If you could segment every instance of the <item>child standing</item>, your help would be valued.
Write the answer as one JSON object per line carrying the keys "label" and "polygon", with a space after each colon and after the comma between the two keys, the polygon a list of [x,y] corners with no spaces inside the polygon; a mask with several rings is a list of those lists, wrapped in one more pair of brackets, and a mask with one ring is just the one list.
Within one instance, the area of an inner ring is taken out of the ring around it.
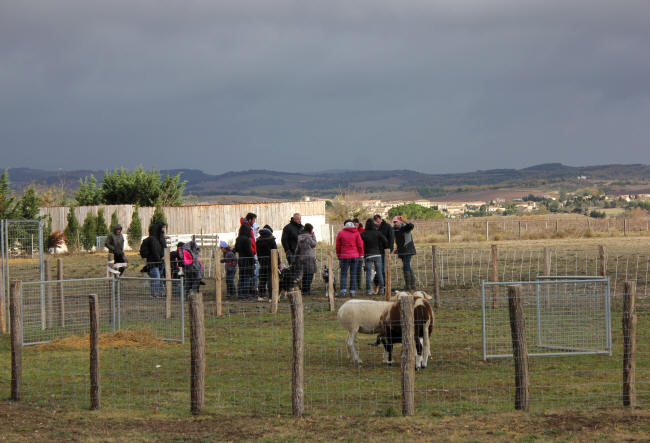
{"label": "child standing", "polygon": [[233,298],[236,296],[236,291],[234,282],[237,269],[237,257],[235,253],[231,247],[224,241],[220,241],[220,247],[224,257],[220,261],[221,263],[225,263],[226,278],[227,290],[227,296]]}

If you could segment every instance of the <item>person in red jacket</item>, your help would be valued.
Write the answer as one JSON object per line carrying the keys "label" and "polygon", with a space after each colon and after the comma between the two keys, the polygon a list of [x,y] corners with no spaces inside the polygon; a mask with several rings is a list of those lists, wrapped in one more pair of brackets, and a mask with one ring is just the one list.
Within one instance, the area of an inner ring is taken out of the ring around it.
{"label": "person in red jacket", "polygon": [[363,242],[357,229],[351,220],[346,220],[343,229],[338,234],[336,240],[336,253],[339,260],[340,272],[341,297],[346,295],[348,269],[350,272],[350,279],[349,292],[351,296],[355,295],[357,283],[357,275],[360,265],[360,257],[364,257],[364,251]]}

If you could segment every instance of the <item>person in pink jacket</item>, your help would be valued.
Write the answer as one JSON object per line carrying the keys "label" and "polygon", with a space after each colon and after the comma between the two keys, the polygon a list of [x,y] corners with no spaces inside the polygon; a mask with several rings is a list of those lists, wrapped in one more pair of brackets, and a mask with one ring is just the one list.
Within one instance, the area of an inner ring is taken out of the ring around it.
{"label": "person in pink jacket", "polygon": [[357,274],[360,269],[360,260],[364,255],[364,251],[363,242],[357,229],[351,220],[346,220],[343,229],[338,234],[336,240],[336,253],[339,260],[340,272],[341,297],[346,295],[348,268],[350,272],[350,279],[349,292],[352,297],[356,291]]}

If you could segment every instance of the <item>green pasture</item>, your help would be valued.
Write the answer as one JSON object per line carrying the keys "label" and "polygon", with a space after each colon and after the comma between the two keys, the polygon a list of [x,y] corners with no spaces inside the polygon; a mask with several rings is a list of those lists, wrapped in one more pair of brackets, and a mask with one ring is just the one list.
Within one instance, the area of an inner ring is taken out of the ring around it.
{"label": "green pasture", "polygon": [[[227,416],[262,416],[289,415],[291,411],[291,320],[287,303],[283,301],[278,314],[268,314],[268,303],[225,303],[223,317],[214,317],[212,304],[206,303],[206,338],[207,346],[206,413]],[[438,308],[432,340],[433,357],[427,368],[416,374],[416,412],[420,415],[458,414],[509,411],[513,409],[514,377],[512,359],[482,361],[481,311],[474,292]],[[349,361],[345,347],[346,332],[338,323],[335,313],[329,313],[323,297],[305,300],[305,409],[307,415],[378,416],[399,414],[401,400],[399,357],[401,346],[396,346],[393,367],[381,364],[381,348],[368,346],[375,337],[361,335],[356,344],[364,364],[356,366]],[[102,348],[100,353],[102,409],[126,412],[135,416],[158,414],[183,417],[189,414],[190,347],[187,339],[184,344],[160,343],[145,347]],[[530,358],[531,410],[542,411],[548,408],[573,409],[613,408],[621,406],[622,342],[621,333],[621,313],[612,311],[613,355]],[[24,402],[30,404],[83,410],[89,407],[88,350],[45,350],[29,346],[23,349]],[[650,320],[646,306],[641,304],[638,325],[637,393],[639,406],[650,405]],[[10,382],[10,348],[8,336],[0,337],[0,393],[8,398]],[[160,325],[141,320],[122,327],[160,329]]]}

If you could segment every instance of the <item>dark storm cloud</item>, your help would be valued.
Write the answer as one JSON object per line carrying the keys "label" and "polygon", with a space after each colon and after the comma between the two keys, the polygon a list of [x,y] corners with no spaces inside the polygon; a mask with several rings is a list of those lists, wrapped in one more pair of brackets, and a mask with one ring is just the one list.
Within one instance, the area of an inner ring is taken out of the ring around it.
{"label": "dark storm cloud", "polygon": [[521,166],[553,161],[575,164],[650,162],[650,66],[647,50],[650,45],[650,1],[379,1],[110,1],[18,1],[0,2],[0,128],[5,166],[102,169],[117,166],[190,167],[212,172],[257,168],[295,171],[340,168],[411,168],[432,173]]}

